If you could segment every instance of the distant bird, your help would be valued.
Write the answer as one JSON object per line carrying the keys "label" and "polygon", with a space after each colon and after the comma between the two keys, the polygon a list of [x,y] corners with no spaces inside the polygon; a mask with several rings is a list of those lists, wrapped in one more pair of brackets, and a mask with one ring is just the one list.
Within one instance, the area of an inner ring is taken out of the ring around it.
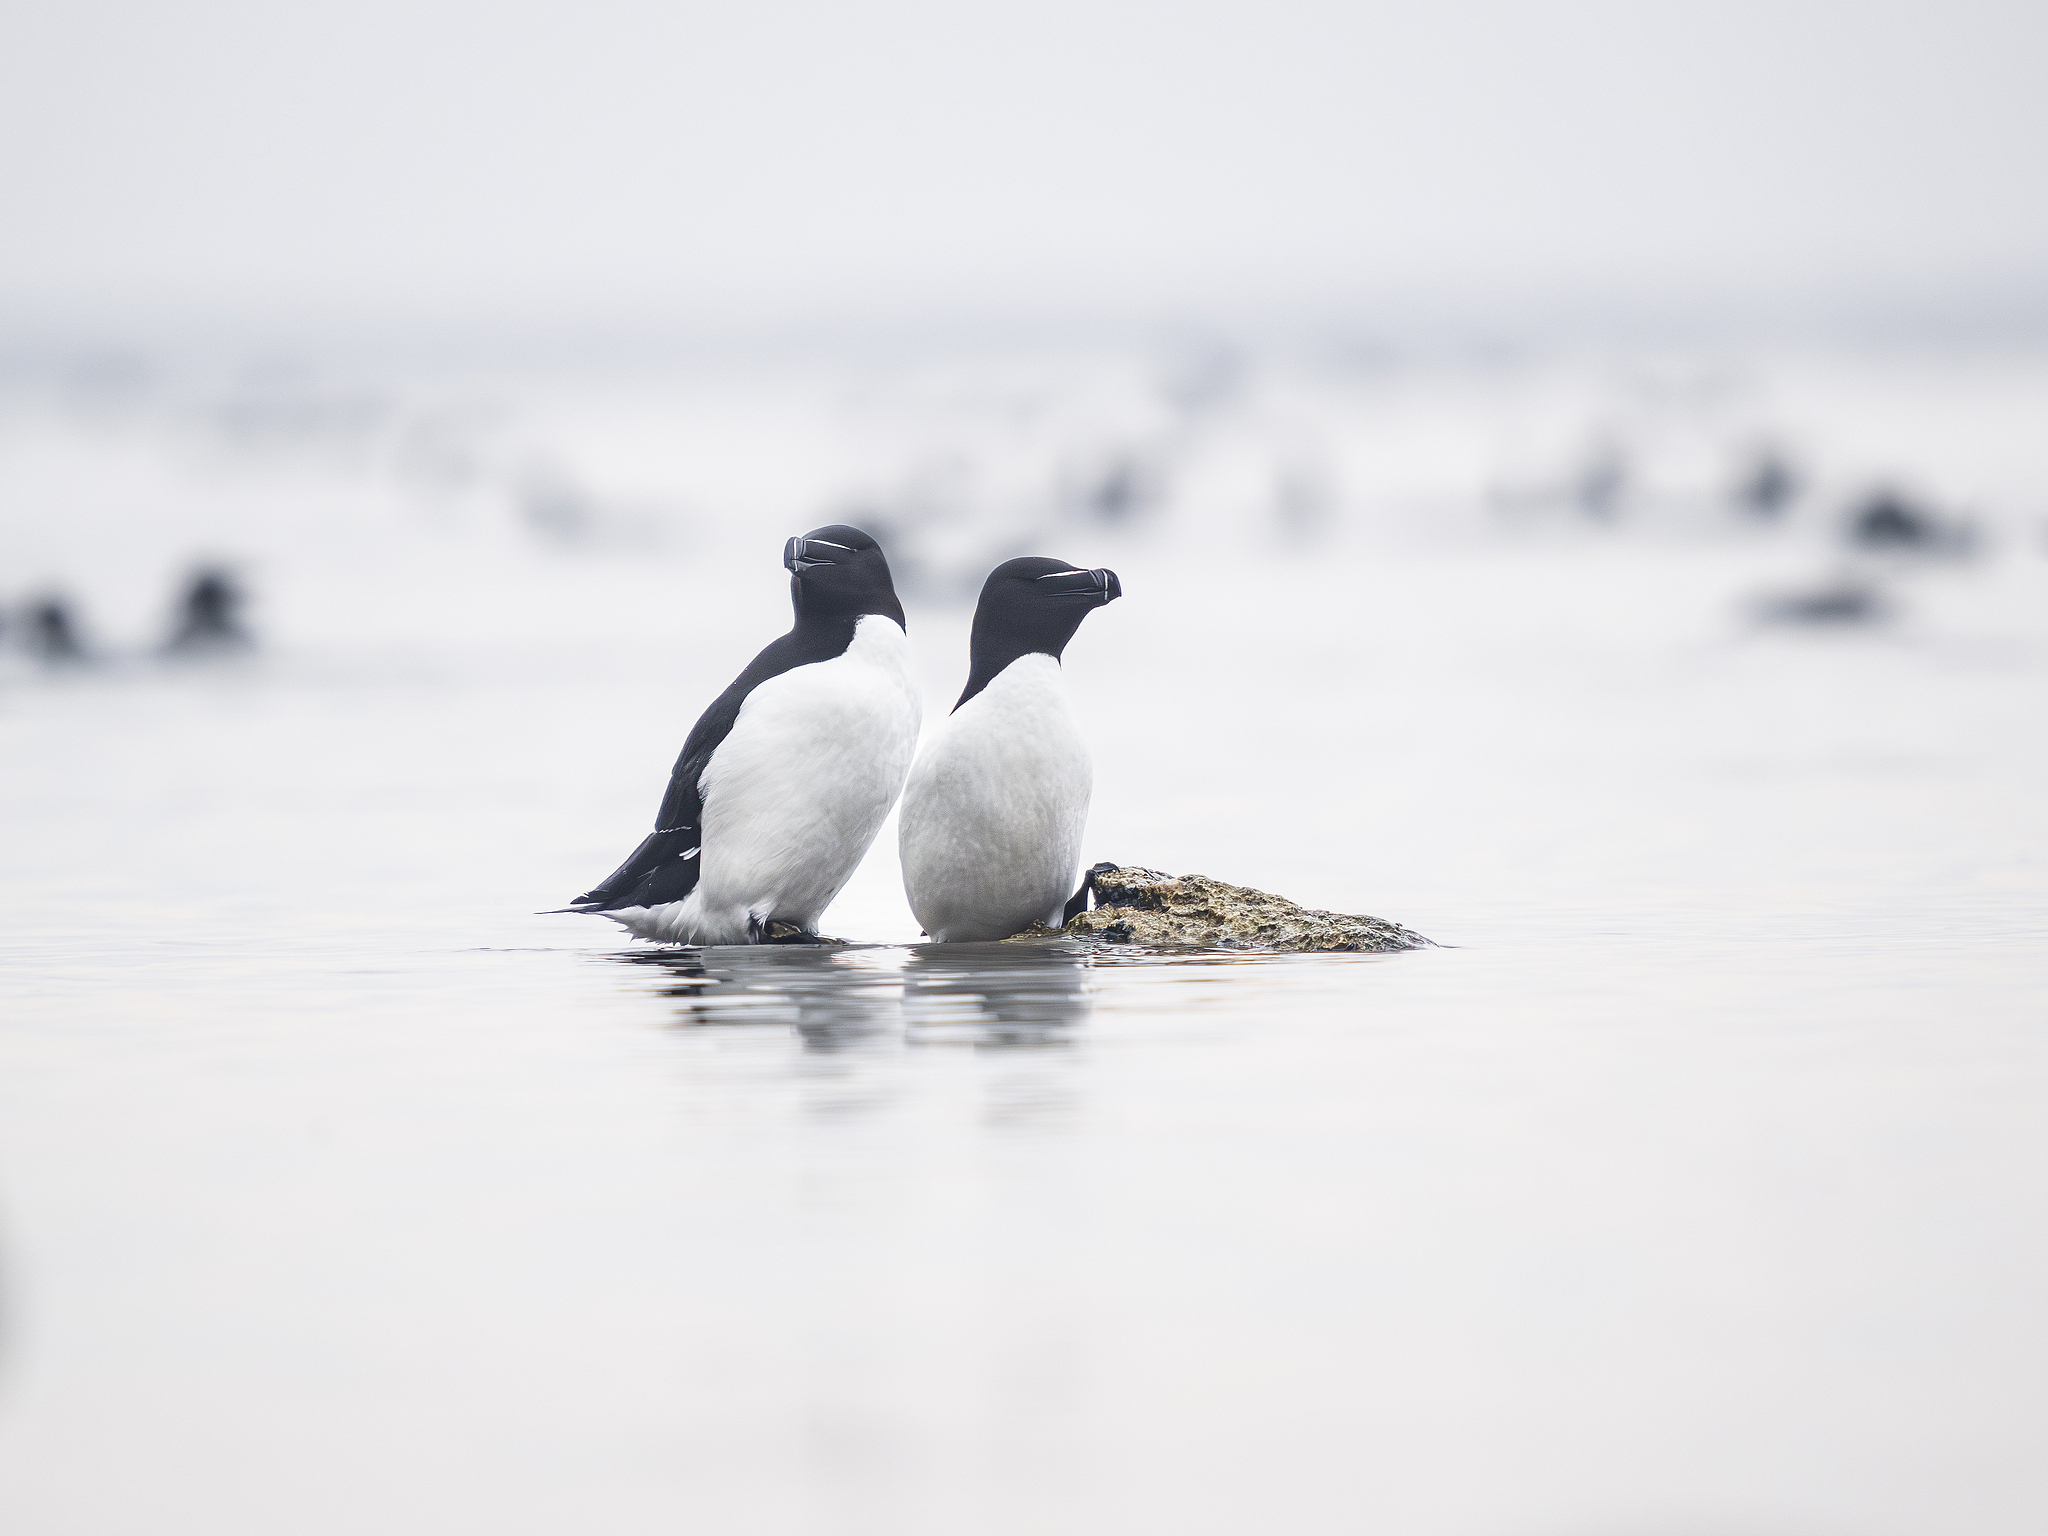
{"label": "distant bird", "polygon": [[85,660],[85,654],[69,604],[62,598],[54,595],[37,600],[27,610],[24,642],[29,650],[46,663],[68,663]]}
{"label": "distant bird", "polygon": [[1740,509],[1759,521],[1773,520],[1781,516],[1800,495],[1801,483],[1798,471],[1786,457],[1774,449],[1766,448],[1758,453],[1734,487],[1733,499]]}
{"label": "distant bird", "polygon": [[1603,445],[1581,467],[1573,487],[1573,496],[1584,515],[1599,522],[1613,521],[1622,510],[1630,489],[1630,467],[1621,450],[1613,445]]}
{"label": "distant bird", "polygon": [[701,716],[684,743],[652,832],[614,873],[566,909],[607,916],[643,938],[699,945],[799,942],[815,937],[820,916],[852,875],[900,793],[918,740],[922,702],[910,672],[904,618],[883,552],[872,537],[848,525],[830,525],[787,542],[783,562],[790,571],[795,623],[790,632],[767,646]]}
{"label": "distant bird", "polygon": [[187,655],[249,648],[254,643],[239,616],[247,598],[232,574],[220,568],[201,568],[193,573],[179,601],[176,625],[164,648],[167,653]]}
{"label": "distant bird", "polygon": [[971,629],[971,675],[956,707],[919,756],[905,791],[898,834],[906,892],[913,914],[937,942],[1001,940],[1035,923],[1061,924],[1076,875],[1092,786],[1091,761],[1062,679],[1061,656],[1087,613],[1122,596],[1117,575],[1106,569],[1082,570],[1056,559],[1030,557],[1010,560],[994,569],[983,587]]}
{"label": "distant bird", "polygon": [[1934,511],[1893,490],[1879,490],[1853,510],[1846,531],[1849,543],[1870,550],[1956,555],[1969,553],[1974,538],[1969,527],[1948,521]]}
{"label": "distant bird", "polygon": [[1751,613],[1759,620],[1775,624],[1824,626],[1869,624],[1883,621],[1893,613],[1893,606],[1874,584],[1845,573],[1808,588],[1766,595],[1752,602]]}

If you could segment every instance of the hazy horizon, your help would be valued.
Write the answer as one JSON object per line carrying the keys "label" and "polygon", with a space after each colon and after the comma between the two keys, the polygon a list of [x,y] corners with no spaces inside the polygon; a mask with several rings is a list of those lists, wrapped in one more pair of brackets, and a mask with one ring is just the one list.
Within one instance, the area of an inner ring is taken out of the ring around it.
{"label": "hazy horizon", "polygon": [[2035,323],[2048,293],[2048,208],[2038,167],[2048,108],[2031,75],[2048,42],[2048,13],[2022,4],[1546,5],[1280,5],[947,8],[912,0],[847,13],[804,0],[732,13],[631,3],[486,9],[464,0],[271,11],[234,0],[151,6],[118,0],[91,9],[15,6],[0,21],[0,326],[20,334],[185,326],[560,329],[644,324],[704,335],[858,327],[1209,323],[1272,317],[1361,317],[1379,325],[1602,323],[1724,315],[1791,323],[1894,314]]}

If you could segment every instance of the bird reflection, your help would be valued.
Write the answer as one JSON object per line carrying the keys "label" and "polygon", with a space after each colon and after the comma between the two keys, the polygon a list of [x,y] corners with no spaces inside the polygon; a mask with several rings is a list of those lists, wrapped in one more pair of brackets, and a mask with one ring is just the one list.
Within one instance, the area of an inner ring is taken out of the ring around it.
{"label": "bird reflection", "polygon": [[902,1015],[915,1040],[966,1039],[980,1045],[1011,1046],[1063,1044],[1073,1029],[1085,1023],[1093,1007],[1087,984],[1088,956],[1067,945],[991,943],[920,946],[903,969]]}
{"label": "bird reflection", "polygon": [[679,1003],[677,1022],[686,1026],[776,1025],[793,1028],[810,1050],[835,1051],[859,1044],[885,1031],[905,1033],[913,1043],[963,1043],[993,1047],[1061,1045],[1091,1012],[1085,953],[1057,943],[1040,945],[996,944],[926,945],[910,950],[867,946],[674,948],[623,955],[619,959],[654,971],[657,994]]}
{"label": "bird reflection", "polygon": [[875,951],[851,947],[761,945],[666,949],[620,957],[629,962],[653,967],[661,976],[658,994],[681,1001],[678,1022],[688,1026],[762,1024],[793,1027],[811,1050],[838,1050],[900,1023],[899,983],[894,969],[874,964]]}

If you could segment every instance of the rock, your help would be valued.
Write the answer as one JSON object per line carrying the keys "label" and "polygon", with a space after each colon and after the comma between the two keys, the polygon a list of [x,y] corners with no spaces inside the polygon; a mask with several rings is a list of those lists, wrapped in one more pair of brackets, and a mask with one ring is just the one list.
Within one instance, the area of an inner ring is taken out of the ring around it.
{"label": "rock", "polygon": [[1034,922],[1028,927],[1002,941],[1008,943],[1039,942],[1062,939],[1069,936],[1068,930],[1051,927],[1041,922]]}
{"label": "rock", "polygon": [[[1306,909],[1282,897],[1196,875],[1176,876],[1142,868],[1100,864],[1089,871],[1085,885],[1094,892],[1096,906],[1069,919],[1059,934],[1119,944],[1170,945],[1277,951],[1395,951],[1434,946],[1421,935],[1381,919]],[[1049,931],[1035,930],[1016,939],[1044,939]]]}

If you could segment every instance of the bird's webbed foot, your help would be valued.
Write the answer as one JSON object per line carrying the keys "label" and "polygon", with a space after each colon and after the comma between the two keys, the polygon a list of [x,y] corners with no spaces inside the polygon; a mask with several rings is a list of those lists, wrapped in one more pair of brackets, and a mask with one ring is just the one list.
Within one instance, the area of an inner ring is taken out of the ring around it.
{"label": "bird's webbed foot", "polygon": [[1091,897],[1094,893],[1096,879],[1101,874],[1114,872],[1120,867],[1112,863],[1104,862],[1091,867],[1085,874],[1079,888],[1064,907],[1061,920],[1062,924],[1072,921],[1076,916],[1088,909]]}
{"label": "bird's webbed foot", "polygon": [[751,912],[748,918],[748,943],[753,944],[815,944],[823,942],[817,935],[805,931],[799,926]]}

